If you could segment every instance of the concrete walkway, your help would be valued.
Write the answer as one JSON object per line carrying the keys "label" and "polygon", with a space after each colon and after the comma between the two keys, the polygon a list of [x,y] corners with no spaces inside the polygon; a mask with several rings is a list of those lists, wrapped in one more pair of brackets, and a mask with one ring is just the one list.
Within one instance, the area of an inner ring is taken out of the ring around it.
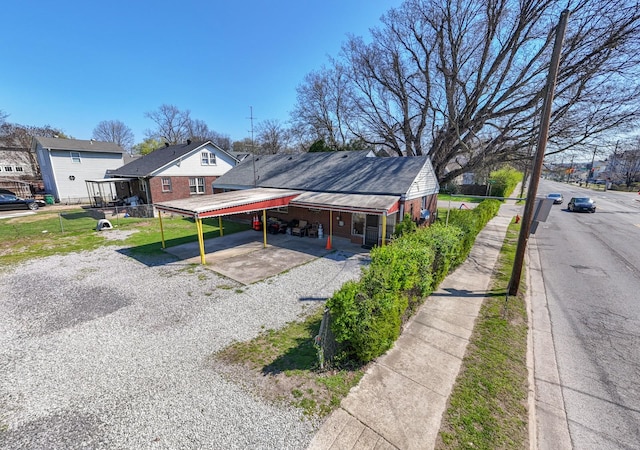
{"label": "concrete walkway", "polygon": [[332,413],[312,440],[309,450],[347,449],[432,449],[436,443],[442,416],[459,371],[480,307],[487,292],[493,271],[510,221],[523,208],[508,201],[479,235],[467,261],[445,279],[438,290],[429,297],[406,326],[394,347],[372,364],[360,382],[341,403],[341,407]]}

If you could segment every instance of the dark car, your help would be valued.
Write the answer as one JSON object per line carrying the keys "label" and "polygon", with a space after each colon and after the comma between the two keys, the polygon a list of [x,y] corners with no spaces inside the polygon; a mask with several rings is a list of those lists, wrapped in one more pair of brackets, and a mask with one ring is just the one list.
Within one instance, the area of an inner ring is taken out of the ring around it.
{"label": "dark car", "polygon": [[0,194],[0,210],[9,210],[24,209],[37,210],[39,206],[38,207],[38,202],[32,199],[23,199],[11,194]]}
{"label": "dark car", "polygon": [[595,213],[596,209],[596,205],[594,200],[590,198],[586,197],[574,197],[569,201],[568,206],[568,210],[572,212],[588,212]]}
{"label": "dark car", "polygon": [[563,195],[560,193],[551,193],[546,197],[553,199],[553,203],[556,204],[562,204],[563,202]]}

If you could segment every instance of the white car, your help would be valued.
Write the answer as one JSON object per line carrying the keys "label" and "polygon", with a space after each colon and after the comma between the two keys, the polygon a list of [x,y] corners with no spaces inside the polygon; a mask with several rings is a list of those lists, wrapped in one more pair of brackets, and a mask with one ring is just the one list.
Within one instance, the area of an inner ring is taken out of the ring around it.
{"label": "white car", "polygon": [[550,198],[554,200],[553,204],[562,204],[563,202],[563,195],[560,193],[551,193],[547,195],[547,198]]}

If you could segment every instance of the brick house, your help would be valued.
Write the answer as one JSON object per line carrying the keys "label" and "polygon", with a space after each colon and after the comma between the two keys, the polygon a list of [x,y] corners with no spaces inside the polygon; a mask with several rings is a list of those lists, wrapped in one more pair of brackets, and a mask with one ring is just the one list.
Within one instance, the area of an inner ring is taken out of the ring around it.
{"label": "brick house", "polygon": [[213,193],[212,183],[236,165],[239,161],[238,157],[231,153],[225,151],[210,141],[200,142],[193,142],[188,139],[186,143],[174,145],[167,145],[154,151],[116,169],[108,171],[106,178],[116,178],[120,180],[130,180],[127,184],[116,182],[118,198],[137,197],[141,203],[151,204]]}
{"label": "brick house", "polygon": [[[304,221],[310,224],[322,225],[325,232],[367,246],[378,245],[392,235],[396,224],[407,214],[417,223],[430,223],[435,219],[439,186],[429,157],[376,157],[370,152],[351,151],[347,152],[307,153],[292,155],[261,155],[251,156],[225,174],[212,184],[216,192],[247,190],[248,195],[252,188],[280,189],[300,193],[283,206],[268,209],[269,217],[285,222]],[[215,201],[217,194],[210,199],[202,198],[202,204]],[[240,214],[236,218],[247,218],[246,214]],[[251,209],[250,201],[247,205],[247,211]]]}

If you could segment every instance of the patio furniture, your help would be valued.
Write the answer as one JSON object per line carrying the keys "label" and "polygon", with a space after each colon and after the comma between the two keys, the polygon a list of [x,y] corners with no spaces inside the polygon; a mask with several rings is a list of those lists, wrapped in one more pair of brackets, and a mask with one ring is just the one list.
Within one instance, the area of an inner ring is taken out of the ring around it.
{"label": "patio furniture", "polygon": [[308,230],[308,226],[307,221],[303,220],[298,221],[298,225],[293,227],[292,230],[291,234],[295,236],[299,236],[301,237],[307,234]]}
{"label": "patio furniture", "polygon": [[319,228],[318,223],[314,223],[316,224],[311,225],[307,232],[308,237],[318,238],[318,230]]}

